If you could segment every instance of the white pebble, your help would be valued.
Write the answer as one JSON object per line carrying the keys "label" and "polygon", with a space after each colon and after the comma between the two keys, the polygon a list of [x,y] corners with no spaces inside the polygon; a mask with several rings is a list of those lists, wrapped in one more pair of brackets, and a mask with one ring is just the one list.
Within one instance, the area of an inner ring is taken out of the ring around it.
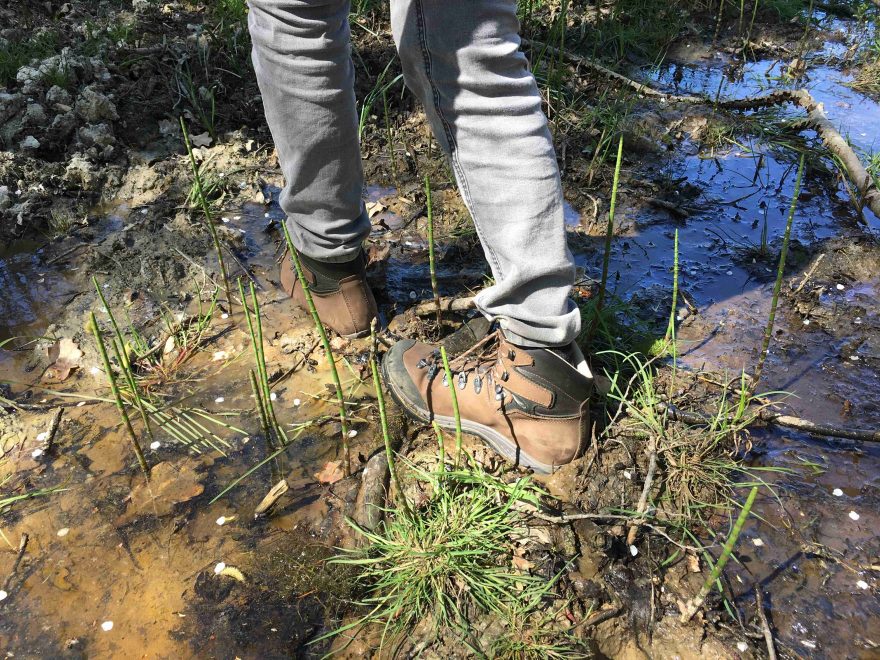
{"label": "white pebble", "polygon": [[838,284],[837,283],[836,288],[839,291],[843,291],[845,288],[846,287],[842,284]]}
{"label": "white pebble", "polygon": [[231,220],[227,217],[222,217],[221,219],[223,223],[229,223],[230,221]]}
{"label": "white pebble", "polygon": [[854,323],[859,325],[862,324],[862,320],[861,317],[856,317],[854,321]]}
{"label": "white pebble", "polygon": [[293,401],[293,406],[297,407],[301,405],[301,401],[299,398],[295,398]]}
{"label": "white pebble", "polygon": [[270,399],[271,401],[275,401],[277,398],[277,394],[273,392],[271,392],[270,395]]}
{"label": "white pebble", "polygon": [[242,438],[242,444],[247,444],[250,440],[250,438],[246,436]]}
{"label": "white pebble", "polygon": [[762,547],[764,544],[763,540],[759,538],[756,538],[752,541],[754,546],[758,547]]}
{"label": "white pebble", "polygon": [[77,405],[76,407],[82,407],[86,405],[86,401],[80,401]]}
{"label": "white pebble", "polygon": [[158,441],[153,441],[150,445],[150,449],[152,450],[156,450],[160,448],[162,444]]}
{"label": "white pebble", "polygon": [[91,376],[92,375],[96,375],[100,373],[100,369],[98,367],[94,366],[90,369]]}
{"label": "white pebble", "polygon": [[629,547],[630,553],[633,557],[637,556],[639,551],[638,550],[635,545],[630,545]]}
{"label": "white pebble", "polygon": [[223,526],[226,522],[226,518],[225,516],[221,516],[217,518],[216,523],[219,526]]}
{"label": "white pebble", "polygon": [[48,436],[48,432],[41,432],[36,436],[36,440],[39,442],[44,442],[47,440]]}
{"label": "white pebble", "polygon": [[353,438],[357,436],[358,432],[357,430],[353,429],[351,429],[348,433],[348,437],[351,438]]}
{"label": "white pebble", "polygon": [[807,640],[802,640],[801,643],[806,647],[811,649],[815,649],[816,647],[816,643],[815,641]]}
{"label": "white pebble", "polygon": [[744,642],[741,641],[737,643],[737,647],[739,651],[745,653],[748,649],[748,644]]}
{"label": "white pebble", "polygon": [[214,568],[215,575],[216,574],[220,574],[226,567],[225,563],[223,562],[218,562]]}
{"label": "white pebble", "polygon": [[733,276],[733,271],[729,270],[726,273],[727,276]]}
{"label": "white pebble", "polygon": [[859,580],[856,584],[859,588],[865,590],[869,588],[869,587],[868,583],[863,580]]}
{"label": "white pebble", "polygon": [[810,325],[810,320],[808,319],[804,319],[803,321],[803,325],[808,326],[806,325]]}
{"label": "white pebble", "polygon": [[624,470],[623,473],[624,477],[629,480],[633,479],[632,478],[632,473],[628,470]]}
{"label": "white pebble", "polygon": [[5,600],[8,596],[8,593],[4,590],[0,590],[0,601],[1,601]]}
{"label": "white pebble", "polygon": [[113,621],[109,621],[106,621],[101,624],[101,628],[106,632],[112,631],[113,627]]}
{"label": "white pebble", "polygon": [[264,217],[268,218],[269,216],[270,218],[270,214],[267,211],[264,215]]}
{"label": "white pebble", "polygon": [[844,492],[839,488],[835,488],[832,492],[833,495],[839,497],[844,495]]}
{"label": "white pebble", "polygon": [[218,397],[215,399],[215,403],[223,403],[225,400],[225,398],[221,396],[222,397]]}
{"label": "white pebble", "polygon": [[58,537],[64,537],[69,534],[70,529],[66,527],[59,529],[56,533]]}
{"label": "white pebble", "polygon": [[850,358],[851,361],[859,361],[859,356],[855,355],[851,355]]}
{"label": "white pebble", "polygon": [[221,316],[222,319],[228,319],[229,316],[228,313],[222,313]]}
{"label": "white pebble", "polygon": [[860,516],[857,512],[853,511],[850,511],[848,515],[851,519],[855,521],[859,520]]}
{"label": "white pebble", "polygon": [[45,451],[41,448],[37,448],[33,450],[31,454],[32,458],[36,459],[40,457],[44,452]]}

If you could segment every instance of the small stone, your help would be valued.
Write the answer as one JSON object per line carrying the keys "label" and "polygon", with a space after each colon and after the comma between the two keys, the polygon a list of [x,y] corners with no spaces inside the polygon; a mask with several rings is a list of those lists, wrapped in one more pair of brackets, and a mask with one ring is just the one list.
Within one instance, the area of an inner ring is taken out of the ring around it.
{"label": "small stone", "polygon": [[225,516],[221,516],[217,518],[216,523],[219,526],[223,526],[226,522],[226,518]]}
{"label": "small stone", "polygon": [[633,557],[637,556],[639,552],[635,545],[630,545],[629,548],[630,553]]}
{"label": "small stone", "polygon": [[229,316],[228,313],[222,313],[221,316],[222,319],[228,319]]}
{"label": "small stone", "polygon": [[44,442],[47,440],[48,436],[48,432],[41,432],[36,436],[36,440],[39,442]]}
{"label": "small stone", "polygon": [[219,575],[226,567],[226,564],[223,562],[218,562],[214,568],[214,572]]}
{"label": "small stone", "polygon": [[848,515],[850,516],[848,517],[854,521],[856,521],[860,519],[860,515],[856,512],[854,511],[850,511]]}
{"label": "small stone", "polygon": [[219,403],[218,404],[225,402],[225,398],[221,396],[215,399],[215,403]]}
{"label": "small stone", "polygon": [[810,320],[808,319],[804,319],[803,321],[803,325],[808,326],[806,325],[810,325]]}
{"label": "small stone", "polygon": [[859,359],[860,359],[858,355],[851,355],[850,358],[851,361],[859,361]]}
{"label": "small stone", "polygon": [[726,270],[726,275],[729,276],[733,276],[733,271],[729,270],[727,272]]}
{"label": "small stone", "polygon": [[348,437],[351,438],[353,438],[357,436],[358,432],[357,430],[353,429],[351,429],[348,433]]}
{"label": "small stone", "polygon": [[815,641],[807,640],[801,640],[801,644],[806,647],[810,649],[815,649],[817,645]]}
{"label": "small stone", "polygon": [[632,478],[632,473],[628,470],[624,470],[623,473],[624,477],[629,480],[633,479]]}
{"label": "small stone", "polygon": [[150,449],[153,450],[157,450],[161,447],[161,443],[158,441],[153,441],[150,445]]}
{"label": "small stone", "polygon": [[90,369],[91,376],[92,375],[97,375],[100,373],[100,369],[98,367],[94,366]]}
{"label": "small stone", "polygon": [[737,643],[737,648],[740,652],[745,653],[748,649],[748,644],[744,642],[741,641]]}
{"label": "small stone", "polygon": [[242,442],[243,444],[247,444],[250,440],[250,438],[246,436],[242,438]]}
{"label": "small stone", "polygon": [[301,401],[299,398],[295,398],[292,403],[293,403],[293,406],[298,407],[301,405]]}
{"label": "small stone", "polygon": [[44,452],[45,451],[41,448],[37,448],[33,450],[31,454],[32,458],[36,459],[40,457]]}
{"label": "small stone", "polygon": [[65,527],[58,530],[56,534],[57,534],[57,536],[62,538],[68,535],[69,531],[70,531],[69,528]]}
{"label": "small stone", "polygon": [[846,287],[842,284],[838,284],[837,283],[836,288],[839,291],[843,291],[845,288]]}
{"label": "small stone", "polygon": [[759,538],[756,538],[752,541],[754,546],[758,547],[762,547],[764,544],[763,540]]}
{"label": "small stone", "polygon": [[5,600],[8,596],[8,593],[4,590],[0,590],[0,601],[1,601]]}
{"label": "small stone", "polygon": [[859,580],[856,584],[859,588],[865,590],[869,588],[869,587],[868,583],[863,580]]}
{"label": "small stone", "polygon": [[23,151],[32,151],[40,148],[40,142],[34,136],[29,135],[19,142],[19,148]]}
{"label": "small stone", "polygon": [[270,395],[270,400],[273,401],[277,400],[277,395],[275,392],[271,392]]}
{"label": "small stone", "polygon": [[841,488],[837,488],[833,489],[832,494],[835,496],[840,497],[844,495],[844,493]]}
{"label": "small stone", "polygon": [[82,401],[78,403],[76,407],[82,407],[86,405],[86,401]]}
{"label": "small stone", "polygon": [[113,628],[113,621],[107,620],[109,621],[102,622],[101,627],[103,631],[108,632],[112,630]]}

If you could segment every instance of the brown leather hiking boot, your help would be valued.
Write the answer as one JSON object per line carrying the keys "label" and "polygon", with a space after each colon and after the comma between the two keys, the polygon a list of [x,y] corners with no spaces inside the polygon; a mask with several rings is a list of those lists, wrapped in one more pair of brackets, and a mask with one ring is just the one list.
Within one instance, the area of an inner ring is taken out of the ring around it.
{"label": "brown leather hiking boot", "polygon": [[[325,325],[346,338],[357,338],[369,335],[371,322],[377,315],[377,305],[365,276],[366,258],[363,249],[353,261],[338,263],[321,262],[298,253],[318,314]],[[302,288],[299,283],[290,255],[285,252],[280,268],[281,285],[297,306],[308,309]]]}
{"label": "brown leather hiking boot", "polygon": [[[544,474],[550,474],[558,467],[571,461],[582,453],[589,440],[589,399],[593,386],[593,377],[575,344],[564,349],[524,348],[510,344],[498,330],[449,363],[459,406],[462,430],[481,438],[508,460]],[[438,351],[432,346],[410,340],[402,340],[393,346],[386,355],[382,365],[385,382],[395,400],[410,414],[423,421],[435,420],[445,429],[455,429],[450,390]]]}

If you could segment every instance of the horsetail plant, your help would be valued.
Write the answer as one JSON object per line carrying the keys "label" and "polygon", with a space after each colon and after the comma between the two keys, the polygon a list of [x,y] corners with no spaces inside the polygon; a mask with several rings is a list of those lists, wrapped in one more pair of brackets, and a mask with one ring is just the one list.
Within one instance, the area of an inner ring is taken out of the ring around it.
{"label": "horsetail plant", "polygon": [[753,505],[759,486],[753,486],[726,541],[723,546],[722,551],[710,574],[696,596],[685,605],[682,612],[681,622],[685,623],[691,619],[702,605],[714,585],[718,580],[731,555],[740,534]]}
{"label": "horsetail plant", "polygon": [[764,332],[763,340],[758,362],[756,366],[750,389],[753,394],[760,380],[769,349],[782,282],[796,207],[800,192],[805,162],[805,157],[802,153],[800,160],[792,199],[788,214],[779,261],[776,279],[774,286],[769,316]]}
{"label": "horsetail plant", "polygon": [[427,227],[429,255],[429,269],[433,296],[435,300],[438,332],[441,324],[441,307],[438,284],[436,274],[436,261],[434,243],[434,229],[432,199],[429,176],[425,174],[425,186],[427,217]]}
{"label": "horsetail plant", "polygon": [[587,338],[591,338],[598,323],[605,300],[611,253],[611,246],[614,229],[614,219],[622,158],[623,142],[622,134],[619,140],[611,196],[604,246],[603,266],[600,287],[596,304],[594,317]]}
{"label": "horsetail plant", "polygon": [[151,423],[127,354],[125,339],[101,290],[97,278],[93,276],[92,280],[98,296],[108,316],[116,336],[109,341],[125,378],[132,398],[141,416],[146,433],[151,442],[154,440]]}
{"label": "horsetail plant", "polygon": [[201,177],[190,142],[183,116],[179,120],[185,145],[190,162],[199,203],[205,216],[205,221],[212,238],[223,280],[225,292],[227,296],[227,304],[231,307],[233,300],[226,267],[223,257],[221,245],[213,217],[203,190]]}
{"label": "horsetail plant", "polygon": [[150,479],[150,470],[145,458],[138,439],[134,431],[119,390],[116,381],[103,340],[102,334],[98,325],[94,312],[90,312],[90,324],[103,364],[108,381],[115,403],[131,441],[139,465],[146,479]]}
{"label": "horsetail plant", "polygon": [[457,469],[461,461],[462,447],[462,429],[456,389],[445,348],[441,345],[440,352],[446,379],[450,391],[455,423],[455,433],[456,449],[455,466]]}
{"label": "horsetail plant", "polygon": [[304,275],[299,257],[294,247],[286,224],[282,222],[282,228],[290,257],[294,265],[299,283],[303,290],[304,297],[308,308],[312,316],[324,350],[325,356],[328,362],[338,401],[341,432],[344,457],[344,472],[347,477],[351,475],[351,460],[349,442],[349,432],[345,401],[341,384],[330,344],[323,324],[316,309],[307,280]]}
{"label": "horsetail plant", "polygon": [[374,319],[371,325],[371,349],[369,358],[373,382],[376,393],[381,428],[386,456],[390,475],[404,509],[411,519],[414,519],[413,514],[401,485],[395,466],[387,418],[384,395],[378,371],[376,356],[376,320]]}

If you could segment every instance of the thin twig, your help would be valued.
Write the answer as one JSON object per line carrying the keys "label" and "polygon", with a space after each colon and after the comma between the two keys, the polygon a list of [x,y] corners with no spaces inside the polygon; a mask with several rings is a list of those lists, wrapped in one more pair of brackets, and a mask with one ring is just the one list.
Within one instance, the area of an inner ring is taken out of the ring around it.
{"label": "thin twig", "polygon": [[29,538],[28,534],[24,533],[21,536],[16,558],[10,573],[4,582],[2,590],[8,592],[9,589],[18,569],[26,550],[28,544]]}
{"label": "thin twig", "polygon": [[644,514],[647,507],[647,501],[656,471],[658,454],[656,450],[655,442],[653,442],[649,456],[649,465],[644,484],[637,506],[637,513],[639,517],[630,525],[627,537],[627,545],[631,545],[635,542],[639,528],[639,521]]}
{"label": "thin twig", "polygon": [[64,407],[58,406],[52,419],[46,436],[44,452],[49,453],[53,448],[54,444],[54,440],[58,430],[64,410]]}
{"label": "thin twig", "polygon": [[759,585],[755,584],[754,588],[756,600],[756,608],[767,648],[769,660],[777,660],[774,641],[772,631],[769,625],[764,606],[763,594]]}

